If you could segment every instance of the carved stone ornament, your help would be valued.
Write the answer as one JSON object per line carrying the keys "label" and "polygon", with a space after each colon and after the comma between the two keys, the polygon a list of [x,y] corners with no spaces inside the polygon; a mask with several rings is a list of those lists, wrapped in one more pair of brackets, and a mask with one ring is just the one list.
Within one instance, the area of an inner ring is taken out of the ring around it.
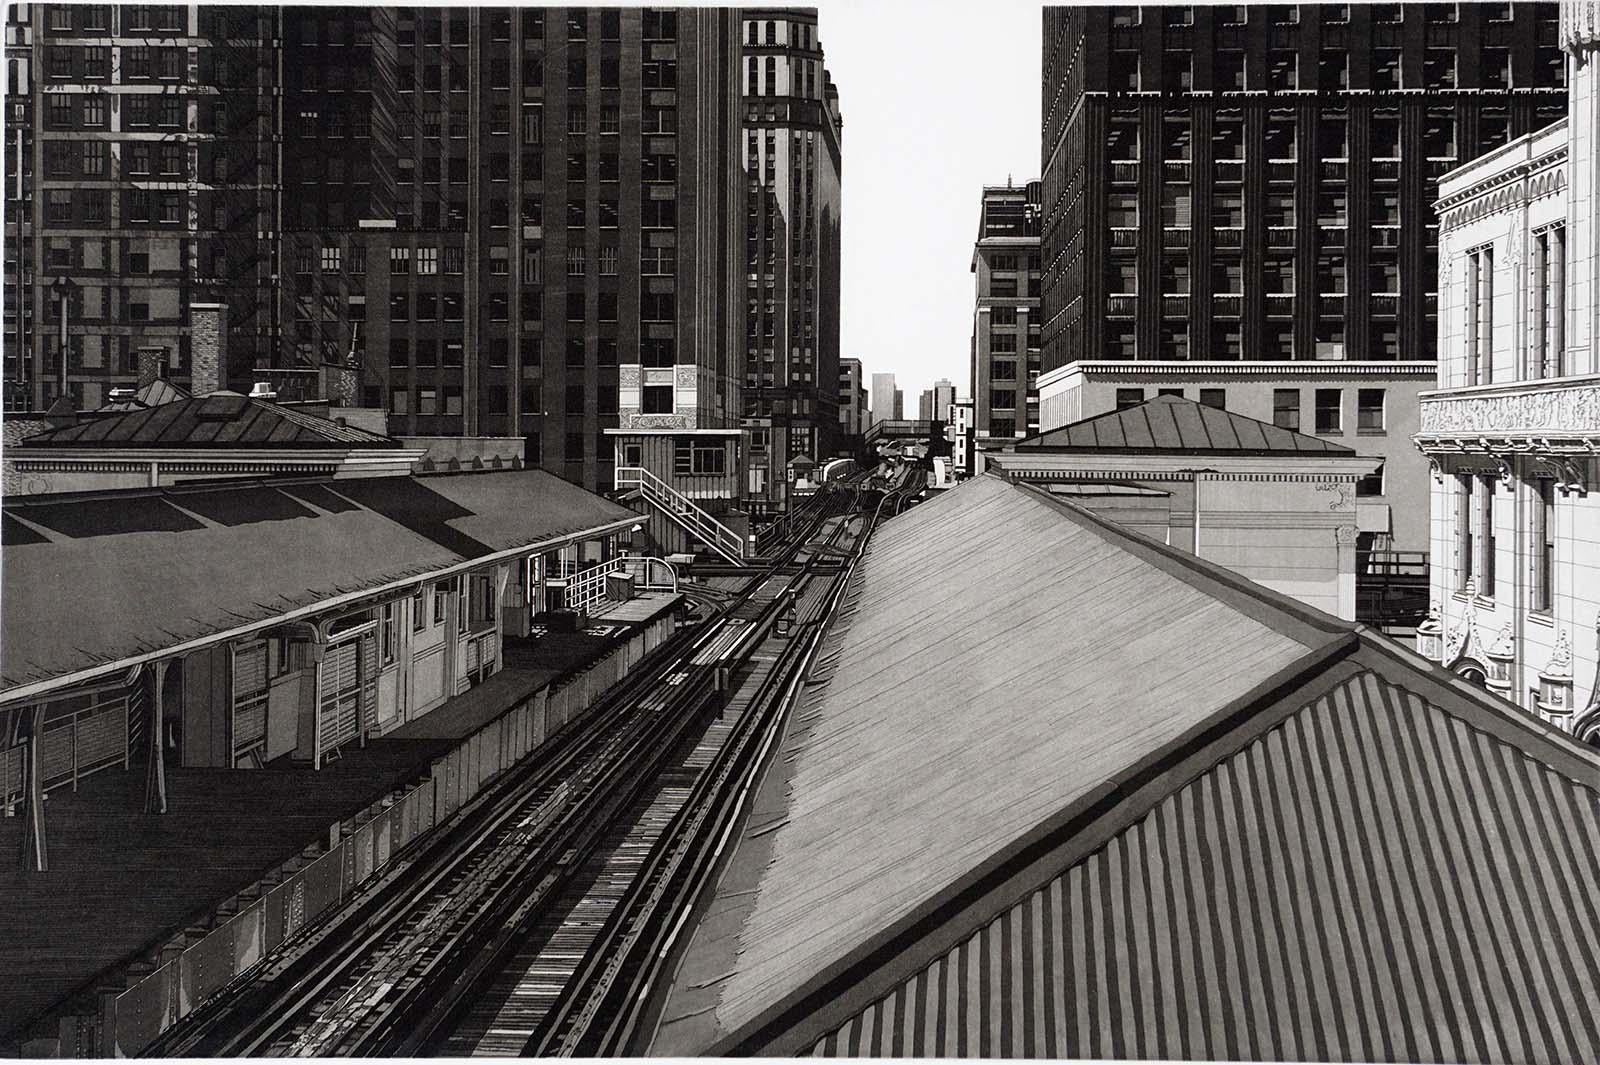
{"label": "carved stone ornament", "polygon": [[1541,679],[1556,681],[1570,681],[1572,677],[1573,651],[1568,633],[1563,629],[1559,633],[1549,659],[1540,673]]}
{"label": "carved stone ornament", "polygon": [[[1475,629],[1475,614],[1470,608],[1464,615],[1453,631],[1448,632],[1444,644],[1444,652],[1440,660],[1445,666],[1450,667],[1460,660],[1466,650]],[[1473,583],[1469,581],[1467,594],[1472,595],[1475,591]]]}
{"label": "carved stone ornament", "polygon": [[1509,461],[1497,455],[1493,457],[1501,484],[1508,489],[1513,487],[1513,470]]}
{"label": "carved stone ornament", "polygon": [[1425,399],[1420,405],[1420,432],[1425,433],[1443,433],[1456,434],[1551,431],[1560,432],[1583,432],[1600,430],[1600,386],[1581,387],[1522,392],[1493,396],[1457,396]]}
{"label": "carved stone ornament", "polygon": [[1335,499],[1329,503],[1328,508],[1331,512],[1353,508],[1353,490],[1350,484],[1335,481],[1333,482],[1322,482],[1317,485],[1317,490],[1335,493]]}
{"label": "carved stone ornament", "polygon": [[1494,640],[1484,652],[1487,657],[1502,660],[1510,660],[1514,655],[1514,636],[1512,623],[1508,620],[1498,632]]}
{"label": "carved stone ornament", "polygon": [[1354,545],[1357,541],[1358,534],[1355,524],[1341,524],[1335,528],[1336,543],[1342,546]]}

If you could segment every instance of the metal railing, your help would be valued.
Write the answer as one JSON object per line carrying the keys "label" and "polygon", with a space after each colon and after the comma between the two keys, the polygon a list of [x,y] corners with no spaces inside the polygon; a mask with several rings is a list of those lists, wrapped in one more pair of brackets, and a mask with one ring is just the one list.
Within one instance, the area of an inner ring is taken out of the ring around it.
{"label": "metal railing", "polygon": [[612,574],[625,571],[625,559],[619,557],[567,577],[564,605],[567,610],[587,610],[606,598],[607,578]]}
{"label": "metal railing", "polygon": [[639,467],[618,467],[615,472],[616,488],[638,488],[645,500],[732,563],[739,564],[744,560],[745,542],[741,536],[723,524],[688,497],[646,469]]}

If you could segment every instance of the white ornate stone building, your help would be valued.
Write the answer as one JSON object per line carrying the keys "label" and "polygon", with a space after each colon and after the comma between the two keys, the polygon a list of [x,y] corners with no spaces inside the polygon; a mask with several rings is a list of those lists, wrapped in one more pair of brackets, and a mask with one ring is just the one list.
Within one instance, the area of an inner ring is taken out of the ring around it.
{"label": "white ornate stone building", "polygon": [[1438,389],[1421,394],[1417,446],[1431,459],[1432,615],[1419,631],[1418,650],[1561,728],[1600,743],[1600,340],[1600,2],[1561,4],[1560,40],[1568,55],[1569,117],[1448,173],[1440,181],[1440,329]]}

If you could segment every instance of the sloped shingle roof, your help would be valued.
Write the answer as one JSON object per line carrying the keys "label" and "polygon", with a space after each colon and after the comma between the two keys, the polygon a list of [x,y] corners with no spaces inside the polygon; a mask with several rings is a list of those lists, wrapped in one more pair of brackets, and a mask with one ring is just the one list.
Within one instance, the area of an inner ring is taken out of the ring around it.
{"label": "sloped shingle roof", "polygon": [[8,501],[4,508],[0,573],[5,605],[0,620],[0,681],[6,689],[81,671],[280,616],[285,612],[518,547],[568,536],[635,518],[635,513],[540,470],[417,477],[385,477],[118,492],[90,497],[29,496]]}
{"label": "sloped shingle roof", "polygon": [[1600,757],[1389,643],[1029,488],[983,477],[885,525],[856,575],[851,612],[824,652],[837,655],[793,720],[722,881],[660,1002],[651,1053],[1221,1058],[1283,1060],[1593,1061],[1600,1053],[1600,1021],[1585,1007],[1600,991]]}
{"label": "sloped shingle roof", "polygon": [[262,448],[401,448],[401,441],[236,393],[219,392],[204,396],[179,399],[40,433],[23,441],[21,447],[148,448],[210,448],[230,446]]}
{"label": "sloped shingle roof", "polygon": [[1106,536],[1097,525],[1066,520],[1050,498],[986,476],[952,490],[882,527],[861,565],[854,607],[834,674],[819,695],[802,710],[778,760],[790,774],[776,807],[751,819],[776,828],[748,842],[751,879],[725,882],[743,916],[703,926],[682,985],[732,970],[713,990],[670,1004],[656,1054],[697,1053],[715,1032],[735,1032],[857,946],[891,926],[1071,801],[1091,793],[1262,682],[1343,635],[1340,628],[1253,618],[1247,610],[1149,562],[1148,553]]}
{"label": "sloped shingle roof", "polygon": [[1162,396],[1137,405],[1090,418],[1018,441],[1014,446],[1020,450],[1092,450],[1134,453],[1237,453],[1244,454],[1307,453],[1355,454],[1345,446],[1175,396]]}

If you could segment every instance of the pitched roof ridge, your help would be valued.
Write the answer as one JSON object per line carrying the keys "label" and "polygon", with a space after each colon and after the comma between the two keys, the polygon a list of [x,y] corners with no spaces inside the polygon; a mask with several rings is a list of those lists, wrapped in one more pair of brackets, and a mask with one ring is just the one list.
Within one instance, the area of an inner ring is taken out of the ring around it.
{"label": "pitched roof ridge", "polygon": [[[1197,411],[1200,429],[1206,436],[1206,447],[1187,447],[1176,441],[1170,445],[1156,444],[1147,450],[1167,451],[1186,450],[1294,452],[1303,453],[1356,454],[1355,450],[1344,445],[1260,420],[1239,412],[1216,407],[1180,396],[1167,394],[1154,397],[1137,404],[1091,416],[1026,437],[1011,446],[1024,449],[1057,447],[1072,448],[1099,447],[1104,445],[1071,442],[1071,430],[1080,429],[1096,435],[1099,426],[1111,419],[1123,426],[1138,412],[1150,429],[1152,440],[1160,439],[1150,418],[1151,411],[1175,407],[1184,410]],[[1264,448],[1247,447],[1238,428],[1242,424],[1249,424],[1257,428],[1265,444]],[[1225,424],[1235,438],[1233,444],[1218,443],[1212,427]]]}
{"label": "pitched roof ridge", "polygon": [[[1056,813],[998,848],[990,857],[929,896],[927,900],[818,971],[816,975],[702,1052],[714,1057],[778,1053],[796,1055],[845,1018],[876,999],[959,943],[965,935],[1011,906],[1016,899],[1085,860],[1154,806],[1149,794],[1169,795],[1184,788],[1316,699],[1288,698],[1315,687],[1335,688],[1324,681],[1361,644],[1358,634],[1352,633],[1306,653],[1095,788],[1059,808]],[[1050,855],[1078,839],[1090,842],[1065,863],[1050,861]],[[1020,879],[1025,886],[1009,887]]]}

